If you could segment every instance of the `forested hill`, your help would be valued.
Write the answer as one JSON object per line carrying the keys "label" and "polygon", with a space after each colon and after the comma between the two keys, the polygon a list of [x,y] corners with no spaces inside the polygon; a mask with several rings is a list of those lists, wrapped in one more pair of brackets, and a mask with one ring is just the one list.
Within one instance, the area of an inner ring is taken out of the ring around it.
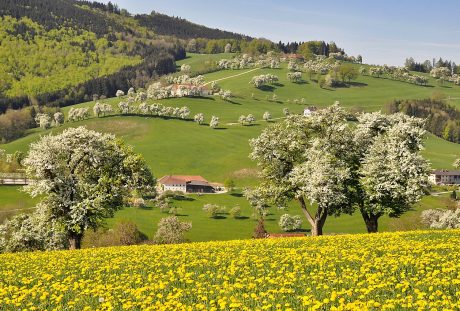
{"label": "forested hill", "polygon": [[92,99],[94,95],[112,97],[118,89],[144,88],[154,77],[176,71],[175,60],[185,58],[186,38],[203,38],[205,46],[208,40],[223,39],[237,41],[249,39],[248,37],[198,25],[179,18],[158,14],[132,16],[129,12],[111,3],[105,4],[91,1],[71,0],[0,0],[0,87],[0,114],[9,108],[17,109],[32,104],[62,106],[74,104]]}
{"label": "forested hill", "polygon": [[10,16],[14,18],[19,19],[23,17],[27,17],[44,27],[47,31],[61,27],[68,27],[90,31],[101,37],[108,34],[111,30],[115,32],[133,32],[130,28],[126,27],[112,19],[104,18],[95,10],[89,10],[82,8],[86,3],[83,1],[59,0],[2,0],[0,3],[0,16]]}
{"label": "forested hill", "polygon": [[193,23],[187,20],[177,17],[173,17],[155,12],[153,12],[149,15],[146,14],[136,15],[134,19],[138,20],[140,25],[148,28],[161,35],[175,36],[182,39],[202,38],[215,39],[235,39],[239,40],[246,39],[251,39],[250,37],[235,33],[211,28]]}

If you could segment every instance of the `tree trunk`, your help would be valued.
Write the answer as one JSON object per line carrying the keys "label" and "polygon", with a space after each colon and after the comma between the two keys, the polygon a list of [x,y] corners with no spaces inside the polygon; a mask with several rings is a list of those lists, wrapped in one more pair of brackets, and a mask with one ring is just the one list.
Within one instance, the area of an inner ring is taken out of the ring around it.
{"label": "tree trunk", "polygon": [[81,249],[81,242],[84,234],[76,233],[73,232],[69,234],[69,248],[70,250]]}
{"label": "tree trunk", "polygon": [[325,223],[327,216],[327,214],[322,208],[318,208],[317,214],[315,216],[315,220],[313,225],[312,223],[312,230],[311,232],[312,236],[318,236],[323,235],[323,227]]}
{"label": "tree trunk", "polygon": [[305,202],[303,198],[302,197],[298,199],[301,206],[303,212],[311,226],[311,235],[314,236],[318,236],[323,235],[323,227],[325,223],[327,217],[327,213],[323,208],[319,207],[318,208],[314,218],[311,215],[308,211]]}
{"label": "tree trunk", "polygon": [[364,211],[361,208],[361,213],[367,228],[368,233],[374,233],[378,232],[378,220],[381,216],[381,213],[376,214],[368,213]]}

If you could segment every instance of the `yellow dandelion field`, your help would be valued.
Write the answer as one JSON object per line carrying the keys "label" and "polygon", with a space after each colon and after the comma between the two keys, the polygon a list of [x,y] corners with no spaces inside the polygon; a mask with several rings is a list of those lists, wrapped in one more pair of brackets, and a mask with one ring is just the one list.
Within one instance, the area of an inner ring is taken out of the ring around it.
{"label": "yellow dandelion field", "polygon": [[167,246],[148,246],[118,247],[69,251],[22,253],[0,255],[0,310],[396,310],[460,310],[460,230],[445,231],[428,231],[366,235],[329,236],[316,238],[294,238],[198,243]]}

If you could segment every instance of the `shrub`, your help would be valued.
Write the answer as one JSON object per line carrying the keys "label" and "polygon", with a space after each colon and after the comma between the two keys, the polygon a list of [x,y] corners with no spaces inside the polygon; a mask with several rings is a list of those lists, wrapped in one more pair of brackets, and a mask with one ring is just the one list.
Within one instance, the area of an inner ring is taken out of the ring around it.
{"label": "shrub", "polygon": [[160,244],[173,244],[182,243],[186,241],[184,235],[188,231],[192,228],[192,224],[187,222],[182,222],[175,216],[170,216],[172,217],[167,217],[160,220],[158,226],[157,232],[155,234],[154,238],[154,242]]}
{"label": "shrub", "polygon": [[422,212],[421,218],[423,223],[434,229],[449,229],[460,228],[460,208],[453,210],[430,209]]}
{"label": "shrub", "polygon": [[241,217],[241,210],[240,206],[236,206],[231,209],[230,209],[229,213],[233,218],[237,218]]}
{"label": "shrub", "polygon": [[233,191],[235,187],[235,183],[233,179],[226,179],[224,183],[225,189],[226,187],[228,191],[231,192]]}
{"label": "shrub", "polygon": [[133,198],[132,200],[132,204],[133,206],[138,208],[142,208],[146,206],[145,203],[144,199],[142,198]]}
{"label": "shrub", "polygon": [[94,231],[90,230],[86,232],[84,237],[83,244],[86,247],[99,247],[116,246],[120,246],[135,245],[140,243],[146,238],[138,229],[135,223],[131,221],[125,220],[121,220],[114,225],[113,229],[107,230],[100,230]]}
{"label": "shrub", "polygon": [[220,210],[218,205],[212,204],[207,204],[203,206],[203,211],[205,211],[209,217],[214,218],[217,216]]}
{"label": "shrub", "polygon": [[279,224],[280,228],[284,231],[292,231],[297,230],[301,228],[302,222],[300,215],[292,216],[288,214],[284,214],[280,217]]}

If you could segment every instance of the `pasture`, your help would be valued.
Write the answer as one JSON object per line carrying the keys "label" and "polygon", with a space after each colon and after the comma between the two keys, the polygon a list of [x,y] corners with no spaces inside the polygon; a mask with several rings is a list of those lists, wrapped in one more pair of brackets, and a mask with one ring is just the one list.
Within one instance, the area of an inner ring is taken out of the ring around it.
{"label": "pasture", "polygon": [[[262,120],[263,113],[268,110],[277,123],[283,116],[283,108],[288,108],[291,113],[301,113],[306,106],[324,107],[338,100],[346,109],[373,111],[382,109],[385,103],[394,99],[415,98],[427,98],[436,90],[454,98],[460,98],[460,87],[451,85],[439,86],[430,78],[430,85],[426,87],[380,78],[361,76],[349,87],[333,89],[322,89],[304,74],[302,83],[291,83],[287,78],[288,69],[284,66],[280,69],[226,70],[205,74],[206,82],[218,80],[218,85],[226,90],[231,90],[234,96],[227,102],[216,96],[203,98],[176,98],[157,101],[166,106],[180,107],[187,106],[191,111],[191,117],[200,112],[205,114],[205,125],[199,125],[190,120],[169,119],[146,116],[111,116],[99,118],[92,117],[83,121],[66,123],[61,127],[48,130],[33,129],[24,137],[0,147],[11,153],[18,150],[27,152],[28,146],[42,135],[59,132],[66,128],[83,125],[98,131],[113,133],[134,147],[135,151],[141,153],[157,178],[169,174],[201,175],[210,181],[223,183],[227,179],[232,178],[239,189],[236,194],[190,196],[190,200],[173,202],[183,210],[179,213],[183,220],[192,221],[194,227],[189,234],[191,241],[220,240],[251,237],[255,223],[251,217],[252,211],[247,202],[240,194],[243,187],[255,185],[257,181],[257,168],[248,156],[250,151],[248,140],[257,136],[270,123]],[[430,135],[427,139],[424,154],[431,162],[433,168],[452,168],[452,163],[460,154],[460,146]],[[133,219],[144,234],[151,237],[160,218],[167,216],[155,208],[142,209],[128,208],[117,213],[115,219],[108,219],[109,227],[119,219]],[[409,219],[417,219],[421,209],[446,206],[447,197],[426,197],[415,209],[396,221],[384,218],[381,225],[381,230],[395,230],[415,226]],[[0,212],[9,215],[33,206],[36,201],[28,198],[15,187],[0,187]],[[353,233],[364,232],[365,228],[360,215],[327,219],[325,233]],[[222,215],[221,219],[209,219],[201,209],[208,202],[231,208],[238,204],[243,210],[243,219],[233,219],[227,215]],[[190,63],[192,70],[201,70],[211,63],[231,55],[195,55],[177,64]],[[265,73],[276,74],[280,79],[277,84],[261,89],[254,88],[249,82],[253,76]],[[279,232],[278,220],[283,211],[272,209],[266,228],[272,232]],[[247,126],[238,125],[238,117],[250,113],[256,117],[255,125]],[[207,124],[213,114],[221,119],[218,129],[212,129]],[[112,98],[103,101],[116,107],[120,99]],[[295,207],[290,207],[288,213],[295,215],[301,212]],[[74,106],[92,108],[94,101]],[[303,104],[293,102],[304,98]],[[304,231],[309,228],[304,220]],[[70,107],[62,108],[66,114]],[[274,93],[278,99],[272,101]]]}

